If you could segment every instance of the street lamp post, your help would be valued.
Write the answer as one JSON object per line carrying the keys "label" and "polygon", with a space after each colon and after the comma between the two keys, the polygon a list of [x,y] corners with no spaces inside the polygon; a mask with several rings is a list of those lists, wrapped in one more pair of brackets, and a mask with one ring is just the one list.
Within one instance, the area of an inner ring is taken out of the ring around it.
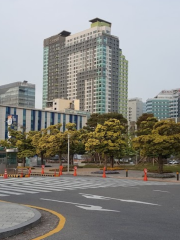
{"label": "street lamp post", "polygon": [[69,142],[70,134],[68,134],[68,164],[67,171],[69,174]]}

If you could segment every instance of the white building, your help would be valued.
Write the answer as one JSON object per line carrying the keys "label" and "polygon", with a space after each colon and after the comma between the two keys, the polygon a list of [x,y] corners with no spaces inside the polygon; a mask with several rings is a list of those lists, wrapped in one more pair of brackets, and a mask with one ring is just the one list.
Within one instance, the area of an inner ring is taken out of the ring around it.
{"label": "white building", "polygon": [[138,98],[133,98],[128,100],[128,105],[127,118],[129,125],[132,122],[136,122],[138,119],[143,113],[143,107],[144,109],[142,99]]}
{"label": "white building", "polygon": [[67,111],[60,111],[46,110],[17,107],[0,105],[0,140],[3,140],[8,138],[8,125],[12,125],[14,129],[21,130],[25,128],[26,132],[33,131],[40,131],[41,129],[49,127],[50,125],[54,125],[58,123],[62,123],[61,131],[65,131],[65,125],[68,123],[75,123],[78,130],[82,128],[86,125],[88,115],[86,114],[80,113],[80,111],[72,110],[67,109]]}

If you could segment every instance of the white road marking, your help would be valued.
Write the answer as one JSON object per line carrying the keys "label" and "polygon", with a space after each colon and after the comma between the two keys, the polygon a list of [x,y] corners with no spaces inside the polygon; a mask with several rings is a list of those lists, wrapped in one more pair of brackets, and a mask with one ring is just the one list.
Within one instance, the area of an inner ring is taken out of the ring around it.
{"label": "white road marking", "polygon": [[120,212],[120,211],[105,209],[101,208],[103,207],[97,206],[92,206],[88,207],[82,206],[75,206],[86,210],[90,210],[93,211],[91,210],[96,211],[102,211],[115,212]]}
{"label": "white road marking", "polygon": [[169,191],[156,190],[152,190],[158,192],[164,192],[169,193]]}
{"label": "white road marking", "polygon": [[[98,189],[102,188],[125,187],[133,188],[137,187],[146,186],[154,185],[152,186],[165,185],[172,185],[172,183],[158,182],[153,182],[149,181],[147,182],[135,180],[125,179],[117,179],[107,178],[105,179],[97,177],[67,177],[62,176],[60,177],[53,178],[46,177],[48,178],[40,177],[20,178],[16,178],[0,179],[0,188],[5,191],[8,191],[8,195],[13,195],[12,192],[28,194],[35,193],[46,193],[53,192],[70,191],[82,189],[81,190],[85,189]],[[1,195],[7,195],[3,191]]]}
{"label": "white road marking", "polygon": [[145,202],[133,200],[120,199],[116,198],[107,197],[96,195],[87,194],[79,193],[80,194],[84,197],[87,198],[102,200],[115,200],[123,202],[136,203],[141,204],[152,205],[156,206],[160,206],[161,205],[147,202]]}
{"label": "white road marking", "polygon": [[23,195],[23,193],[18,193],[10,191],[8,191],[0,190],[1,193],[5,193],[11,195]]}
{"label": "white road marking", "polygon": [[[6,190],[12,190],[16,192],[29,193],[30,191],[26,190],[19,189],[11,187],[0,187],[0,192],[2,192],[2,190],[6,189],[4,190],[8,189]],[[35,192],[31,191],[32,192],[30,193],[34,194],[39,192]]]}
{"label": "white road marking", "polygon": [[91,205],[76,203],[63,201],[51,199],[40,198],[41,200],[48,201],[63,203],[75,205],[77,207],[87,210],[101,211],[105,211],[120,212],[115,210],[104,209],[100,206]]}

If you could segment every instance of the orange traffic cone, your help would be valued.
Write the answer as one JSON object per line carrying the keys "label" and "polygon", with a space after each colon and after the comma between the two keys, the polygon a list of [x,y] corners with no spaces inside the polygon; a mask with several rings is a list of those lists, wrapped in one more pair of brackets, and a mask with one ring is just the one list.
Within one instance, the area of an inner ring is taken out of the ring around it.
{"label": "orange traffic cone", "polygon": [[144,169],[144,179],[142,180],[147,181],[147,169]]}
{"label": "orange traffic cone", "polygon": [[23,169],[22,169],[20,177],[22,178],[23,176]]}
{"label": "orange traffic cone", "polygon": [[8,177],[6,168],[4,174],[4,179],[7,179]]}
{"label": "orange traffic cone", "polygon": [[147,181],[147,174],[145,173],[144,175],[144,179],[142,180]]}
{"label": "orange traffic cone", "polygon": [[59,166],[61,167],[60,170],[60,175],[63,175],[62,170],[63,170],[63,166]]}
{"label": "orange traffic cone", "polygon": [[31,168],[29,168],[28,175],[29,178],[31,173]]}
{"label": "orange traffic cone", "polygon": [[72,175],[77,176],[77,172],[76,174],[77,167],[75,165],[74,170],[74,174]]}
{"label": "orange traffic cone", "polygon": [[44,174],[44,165],[42,165],[42,169],[41,174]]}
{"label": "orange traffic cone", "polygon": [[106,172],[105,174],[106,167],[104,167],[103,170],[103,178],[106,178]]}

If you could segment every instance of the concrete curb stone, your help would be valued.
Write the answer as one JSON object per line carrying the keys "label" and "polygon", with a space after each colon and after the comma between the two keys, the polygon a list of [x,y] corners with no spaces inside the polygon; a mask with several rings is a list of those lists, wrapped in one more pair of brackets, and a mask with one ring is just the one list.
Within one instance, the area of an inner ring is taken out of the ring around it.
{"label": "concrete curb stone", "polygon": [[1,239],[15,235],[16,235],[30,229],[31,228],[37,225],[41,220],[41,216],[40,212],[36,210],[29,207],[24,206],[12,203],[2,202],[0,202],[0,239]]}

